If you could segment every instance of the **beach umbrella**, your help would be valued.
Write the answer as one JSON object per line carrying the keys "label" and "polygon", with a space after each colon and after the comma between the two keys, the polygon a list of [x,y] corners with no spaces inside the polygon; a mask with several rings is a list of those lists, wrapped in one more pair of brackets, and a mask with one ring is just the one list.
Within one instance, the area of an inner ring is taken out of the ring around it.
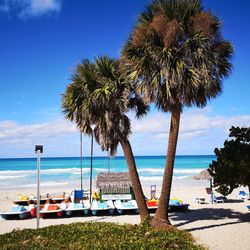
{"label": "beach umbrella", "polygon": [[202,171],[200,173],[192,178],[196,179],[194,180],[210,180],[208,181],[212,180],[212,177],[207,169]]}
{"label": "beach umbrella", "polygon": [[213,197],[212,182],[212,177],[207,169],[202,171],[199,174],[193,177],[196,180],[206,180],[210,181],[211,198],[211,202],[213,205]]}

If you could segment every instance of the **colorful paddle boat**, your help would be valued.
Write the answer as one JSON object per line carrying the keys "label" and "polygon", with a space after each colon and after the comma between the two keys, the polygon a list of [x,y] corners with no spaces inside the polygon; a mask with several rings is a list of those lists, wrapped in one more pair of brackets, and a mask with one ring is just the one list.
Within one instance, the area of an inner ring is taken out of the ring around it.
{"label": "colorful paddle boat", "polygon": [[108,211],[110,215],[113,215],[114,213],[115,207],[112,201],[113,200],[103,201],[93,200],[91,204],[90,210],[91,210],[92,215],[97,215],[98,212],[103,211]]}
{"label": "colorful paddle boat", "polygon": [[0,213],[1,217],[6,220],[13,219],[26,219],[30,217],[31,215],[30,211],[29,211],[21,205],[15,205],[15,206],[11,208],[11,211],[3,212]]}
{"label": "colorful paddle boat", "polygon": [[122,215],[124,211],[133,211],[138,214],[139,212],[138,207],[136,201],[137,200],[130,200],[126,201],[122,200],[116,200],[115,202],[114,200],[114,205],[117,210],[118,214]]}
{"label": "colorful paddle boat", "polygon": [[32,199],[31,199],[27,196],[21,195],[23,194],[18,194],[17,199],[15,200],[13,200],[13,202],[15,205],[26,206],[28,206],[31,202],[32,204]]}
{"label": "colorful paddle boat", "polygon": [[187,211],[189,206],[189,204],[185,203],[183,203],[183,201],[179,199],[175,198],[172,198],[171,200],[170,198],[168,210],[171,211]]}
{"label": "colorful paddle boat", "polygon": [[156,210],[158,208],[158,204],[159,200],[154,198],[153,198],[149,200],[146,200],[146,202],[148,210],[152,211],[150,210]]}
{"label": "colorful paddle boat", "polygon": [[[41,206],[40,213],[40,218],[44,218],[50,216],[62,217],[64,209],[60,207],[60,204],[50,204],[48,203],[43,206]],[[37,213],[37,208],[35,205],[31,210],[31,214],[33,217],[37,217],[36,211]]]}
{"label": "colorful paddle boat", "polygon": [[[90,204],[89,200],[84,200],[79,203],[71,202],[69,202],[65,203],[65,208],[64,210],[67,216],[70,216],[75,213],[80,212],[82,211],[86,216],[89,212],[90,208]],[[64,207],[63,202],[61,208],[64,208],[62,207],[63,205]]]}

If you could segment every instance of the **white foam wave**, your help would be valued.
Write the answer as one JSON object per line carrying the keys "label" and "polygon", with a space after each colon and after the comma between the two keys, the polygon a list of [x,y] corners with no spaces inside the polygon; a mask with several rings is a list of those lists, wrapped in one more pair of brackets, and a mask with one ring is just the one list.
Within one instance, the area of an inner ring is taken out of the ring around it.
{"label": "white foam wave", "polygon": [[5,171],[0,171],[0,176],[11,175],[20,175],[24,174],[29,175],[36,173],[36,171],[32,170],[3,170]]}
{"label": "white foam wave", "polygon": [[[148,176],[144,177],[146,176],[141,176],[140,179],[142,181],[161,181],[163,180],[163,176]],[[182,176],[173,176],[174,181],[175,180],[179,180],[186,179],[190,178],[190,175],[186,175]]]}
{"label": "white foam wave", "polygon": [[138,169],[138,172],[141,173],[146,173],[144,172],[151,173],[162,173],[163,174],[164,173],[164,169],[150,168],[145,168],[141,169]]}
{"label": "white foam wave", "polygon": [[[200,172],[205,169],[174,169],[174,174],[195,174]],[[162,174],[164,173],[164,169],[150,168],[144,168],[142,169],[138,169],[138,172],[141,173],[155,173],[155,174],[157,173]]]}
{"label": "white foam wave", "polygon": [[152,177],[146,176],[148,177],[143,176],[139,178],[141,179],[139,180],[144,181],[162,181],[162,177],[160,176],[150,176]]}
{"label": "white foam wave", "polygon": [[190,178],[190,175],[185,175],[183,176],[174,176],[173,179],[178,179],[176,180],[180,179],[183,179]]}
{"label": "white foam wave", "polygon": [[80,169],[78,168],[67,168],[63,169],[51,169],[41,170],[41,174],[53,174],[68,173],[75,173],[80,171]]}
{"label": "white foam wave", "polygon": [[[101,168],[94,168],[93,171],[97,173],[100,172],[108,172],[108,170]],[[77,171],[72,173],[72,174],[76,175],[80,175],[81,174],[80,169],[77,169]],[[90,169],[83,169],[82,172],[85,173],[90,173]]]}
{"label": "white foam wave", "polygon": [[3,175],[5,176],[0,176],[0,180],[2,180],[15,179],[27,177],[29,175]]}
{"label": "white foam wave", "polygon": [[[50,181],[52,182],[43,182],[41,183],[41,187],[48,187],[61,186],[68,185],[68,182],[54,182]],[[32,184],[27,184],[21,186],[23,187],[36,187],[37,185],[37,183],[30,183]]]}
{"label": "white foam wave", "polygon": [[174,173],[177,174],[195,174],[200,172],[204,170],[205,169],[174,169]]}
{"label": "white foam wave", "polygon": [[[9,176],[14,175],[18,176],[24,175],[28,176],[32,175],[36,175],[37,174],[37,170],[7,170],[3,171],[0,171],[0,177],[4,178],[4,176]],[[41,174],[46,174],[44,175],[51,174],[57,174],[70,173],[74,174],[79,172],[80,174],[80,169],[78,168],[66,168],[64,169],[41,169]],[[83,169],[84,172],[88,172],[90,170],[86,169]]]}

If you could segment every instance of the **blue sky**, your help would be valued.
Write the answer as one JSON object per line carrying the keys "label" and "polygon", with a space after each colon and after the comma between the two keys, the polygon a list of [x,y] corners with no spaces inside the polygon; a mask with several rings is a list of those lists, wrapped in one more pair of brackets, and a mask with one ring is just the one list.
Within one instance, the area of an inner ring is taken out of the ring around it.
{"label": "blue sky", "polygon": [[[38,143],[44,144],[45,150],[44,156],[77,156],[79,152],[79,137],[74,125],[64,120],[60,106],[61,96],[70,80],[71,75],[76,64],[83,58],[93,59],[94,56],[106,54],[117,57],[132,28],[137,16],[149,1],[145,0],[130,1],[126,0],[90,0],[0,0],[0,25],[1,29],[0,64],[0,157],[34,157],[34,145]],[[177,154],[212,154],[215,147],[220,147],[226,138],[231,125],[250,126],[250,86],[249,82],[250,74],[248,65],[250,52],[249,41],[250,37],[249,30],[250,21],[248,16],[250,11],[250,1],[207,0],[202,2],[206,9],[210,9],[222,20],[223,36],[233,42],[235,53],[233,59],[234,70],[232,74],[228,80],[224,81],[223,94],[216,99],[211,101],[205,109],[192,108],[184,111],[182,118]],[[153,109],[149,116],[137,122],[131,115],[133,130],[131,141],[135,155],[161,155],[166,153],[169,124],[169,114],[160,113]],[[84,137],[84,148],[86,155],[89,155],[89,139]],[[95,155],[103,155],[99,147],[95,144]],[[117,154],[122,155],[121,149]]]}

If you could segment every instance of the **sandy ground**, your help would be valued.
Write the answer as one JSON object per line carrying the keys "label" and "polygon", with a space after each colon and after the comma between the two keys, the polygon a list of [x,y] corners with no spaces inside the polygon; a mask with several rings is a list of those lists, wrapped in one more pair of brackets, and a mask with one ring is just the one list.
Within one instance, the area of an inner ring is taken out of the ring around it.
{"label": "sandy ground", "polygon": [[[179,186],[174,186],[170,197],[182,199],[186,203],[190,203],[189,211],[185,212],[174,212],[170,214],[171,223],[180,229],[184,229],[190,232],[198,242],[203,244],[210,249],[215,249],[236,250],[240,249],[245,250],[250,250],[250,212],[246,211],[246,206],[250,205],[250,201],[241,201],[236,198],[237,189],[228,197],[228,201],[224,203],[214,204],[196,204],[194,201],[195,197],[204,197],[209,203],[209,197],[206,193],[205,186],[195,186],[187,187]],[[87,216],[66,218],[44,219],[40,219],[40,226],[44,227],[57,224],[68,224],[74,222],[99,221],[107,222],[128,223],[140,223],[140,219],[139,215],[132,215],[112,216],[107,215],[103,216]],[[5,221],[1,217],[0,222],[0,234],[10,232],[15,229],[36,228],[36,219],[18,220],[9,220]],[[21,190],[17,191],[0,191],[0,211],[7,211],[12,205],[12,201],[20,192],[25,195],[29,195],[31,192],[35,193],[35,190]],[[149,183],[144,183],[144,189],[147,195],[149,191]],[[49,191],[48,189],[41,189],[44,194]],[[63,191],[58,189],[57,193]]]}

